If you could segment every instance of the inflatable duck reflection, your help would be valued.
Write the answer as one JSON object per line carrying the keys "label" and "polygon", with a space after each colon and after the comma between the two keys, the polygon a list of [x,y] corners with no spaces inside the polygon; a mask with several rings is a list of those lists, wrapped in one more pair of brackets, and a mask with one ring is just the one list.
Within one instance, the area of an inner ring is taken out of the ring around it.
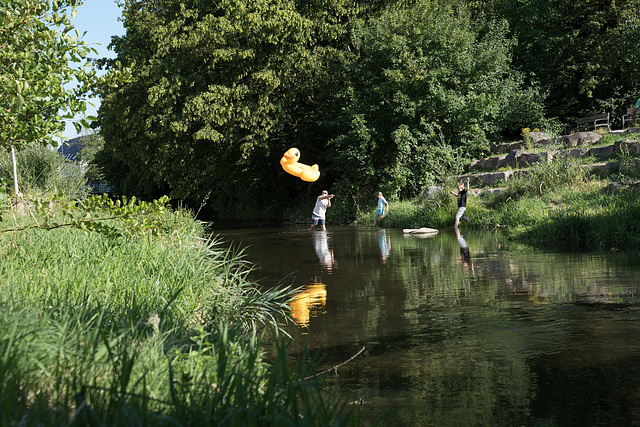
{"label": "inflatable duck reflection", "polygon": [[322,312],[326,303],[327,292],[324,284],[320,283],[314,283],[307,286],[290,301],[289,305],[291,309],[291,315],[295,323],[299,326],[305,327],[309,325],[312,310],[315,311],[319,310]]}
{"label": "inflatable duck reflection", "polygon": [[290,174],[298,177],[304,181],[309,182],[314,182],[319,178],[320,174],[317,164],[310,166],[301,163],[297,163],[300,157],[300,151],[296,148],[291,148],[285,152],[280,162],[281,165],[286,172]]}

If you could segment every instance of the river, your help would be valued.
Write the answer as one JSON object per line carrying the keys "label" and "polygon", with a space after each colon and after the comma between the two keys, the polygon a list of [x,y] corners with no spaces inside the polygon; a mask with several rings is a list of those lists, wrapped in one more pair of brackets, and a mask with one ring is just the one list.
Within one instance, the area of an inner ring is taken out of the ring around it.
{"label": "river", "polygon": [[448,229],[431,236],[404,235],[401,230],[366,227],[330,227],[324,232],[297,227],[250,226],[245,228],[213,223],[214,234],[224,244],[245,247],[246,259],[257,266],[250,277],[267,288],[283,281],[302,288],[299,298],[291,306],[295,321],[286,328],[295,341],[291,357],[301,357],[305,344],[322,356],[322,368],[334,366],[351,358],[363,348],[362,353],[330,375],[330,382],[358,402],[371,418],[392,410],[385,423],[393,426],[640,425],[640,258],[634,253],[546,253],[510,241],[498,232],[462,229],[462,235]]}

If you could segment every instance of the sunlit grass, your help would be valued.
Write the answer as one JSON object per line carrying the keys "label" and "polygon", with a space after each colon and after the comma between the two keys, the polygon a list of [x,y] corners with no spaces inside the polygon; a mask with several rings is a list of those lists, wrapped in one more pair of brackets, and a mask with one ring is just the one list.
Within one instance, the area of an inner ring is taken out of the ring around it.
{"label": "sunlit grass", "polygon": [[[21,425],[145,425],[152,424],[193,425],[266,425],[271,424],[322,425],[352,423],[348,408],[331,392],[323,392],[316,381],[301,380],[313,373],[312,357],[305,357],[306,364],[293,370],[286,360],[286,337],[275,338],[275,355],[267,363],[261,343],[264,332],[277,332],[277,325],[287,308],[290,289],[283,287],[261,292],[246,277],[249,269],[238,250],[222,250],[216,241],[202,240],[203,226],[182,214],[168,213],[167,222],[174,222],[174,232],[111,238],[95,232],[86,233],[76,228],[36,229],[0,233],[0,412],[3,423]],[[3,231],[34,219],[29,216],[4,216]]]}
{"label": "sunlit grass", "polygon": [[[499,195],[469,196],[466,215],[472,222],[471,227],[504,230],[512,239],[554,249],[578,251],[591,250],[617,250],[632,251],[640,249],[640,222],[637,217],[640,210],[640,199],[633,185],[613,192],[607,191],[605,186],[612,181],[619,181],[623,184],[637,175],[637,166],[628,168],[626,175],[615,176],[605,180],[576,165],[569,159],[560,159],[553,162],[536,164],[527,175],[511,179]],[[430,227],[435,228],[452,228],[456,209],[454,197],[448,198],[446,188],[432,200],[399,202],[392,203],[392,212],[382,221],[383,226],[402,228]]]}

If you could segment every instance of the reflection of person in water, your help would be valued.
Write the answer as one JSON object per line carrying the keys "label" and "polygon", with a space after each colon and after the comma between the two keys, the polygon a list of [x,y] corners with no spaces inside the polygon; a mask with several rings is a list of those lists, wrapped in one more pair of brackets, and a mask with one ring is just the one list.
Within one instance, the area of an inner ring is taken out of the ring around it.
{"label": "reflection of person in water", "polygon": [[469,247],[464,235],[461,234],[458,228],[455,228],[456,235],[458,242],[460,246],[460,252],[462,260],[462,263],[465,268],[470,267],[473,274],[475,273],[473,264],[471,260],[470,252]]}
{"label": "reflection of person in water", "polygon": [[313,234],[313,240],[314,248],[322,266],[326,268],[329,272],[330,271],[337,266],[337,262],[335,260],[333,250],[329,248],[328,236],[326,231],[320,231]]}
{"label": "reflection of person in water", "polygon": [[382,261],[385,262],[388,257],[390,253],[390,237],[386,235],[386,229],[380,229],[377,233],[377,238],[381,253]]}

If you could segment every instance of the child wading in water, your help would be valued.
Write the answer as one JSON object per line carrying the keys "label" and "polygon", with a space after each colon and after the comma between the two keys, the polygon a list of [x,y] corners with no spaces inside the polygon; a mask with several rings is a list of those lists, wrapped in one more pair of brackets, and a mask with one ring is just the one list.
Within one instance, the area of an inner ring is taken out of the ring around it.
{"label": "child wading in water", "polygon": [[385,206],[387,214],[389,211],[389,205],[385,198],[383,197],[382,192],[377,192],[376,196],[378,199],[377,204],[377,208],[374,221],[374,227],[378,225],[377,224],[378,220],[383,218],[385,214]]}
{"label": "child wading in water", "polygon": [[460,219],[470,223],[470,222],[465,216],[467,196],[467,192],[469,189],[469,182],[471,178],[467,177],[467,189],[464,188],[464,184],[461,182],[457,184],[458,194],[451,190],[451,194],[455,195],[458,199],[458,208],[455,219],[455,223],[454,228],[457,229],[459,224]]}

